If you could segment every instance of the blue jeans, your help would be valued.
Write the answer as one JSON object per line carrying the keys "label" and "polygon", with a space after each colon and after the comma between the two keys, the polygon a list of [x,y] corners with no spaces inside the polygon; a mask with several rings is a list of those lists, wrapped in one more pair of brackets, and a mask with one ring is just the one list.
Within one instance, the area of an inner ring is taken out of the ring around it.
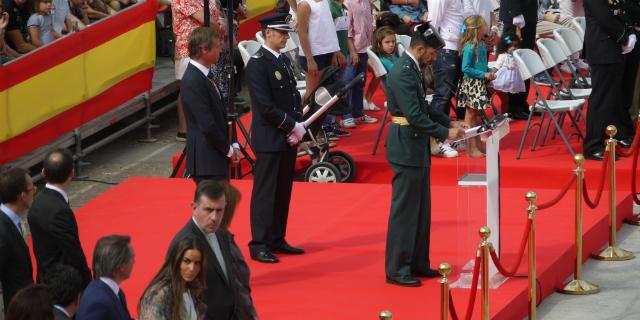
{"label": "blue jeans", "polygon": [[[347,100],[349,103],[351,108],[351,112],[347,113],[343,116],[343,119],[356,118],[364,116],[363,107],[364,89],[366,78],[365,81],[359,83],[352,87],[347,96]],[[359,73],[365,72],[365,78],[366,74],[368,57],[367,53],[358,53],[359,61],[357,65],[352,65],[351,58],[347,59],[347,66],[343,75],[343,81],[345,85],[355,78]]]}
{"label": "blue jeans", "polygon": [[419,22],[420,18],[427,10],[427,5],[424,3],[427,1],[420,1],[419,7],[415,8],[410,5],[397,5],[389,4],[389,10],[396,15],[401,19],[405,16],[409,16],[414,22]]}
{"label": "blue jeans", "polygon": [[432,108],[439,110],[449,115],[450,103],[453,93],[457,89],[459,78],[459,73],[461,66],[461,60],[457,51],[447,49],[443,49],[438,51],[436,59],[433,65],[434,89],[434,96],[432,104]]}

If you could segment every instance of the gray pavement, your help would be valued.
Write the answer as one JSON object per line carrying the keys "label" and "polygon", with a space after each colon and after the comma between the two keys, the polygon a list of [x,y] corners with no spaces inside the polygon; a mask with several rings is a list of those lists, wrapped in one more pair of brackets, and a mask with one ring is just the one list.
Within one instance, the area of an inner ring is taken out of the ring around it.
{"label": "gray pavement", "polygon": [[[590,259],[585,263],[583,271],[583,279],[600,286],[600,292],[596,294],[583,296],[574,296],[555,293],[545,299],[538,307],[538,319],[551,320],[632,320],[640,319],[640,227],[624,225],[618,234],[618,246],[634,253],[636,258],[628,261],[614,262],[599,261]],[[633,210],[638,213],[637,206]]]}

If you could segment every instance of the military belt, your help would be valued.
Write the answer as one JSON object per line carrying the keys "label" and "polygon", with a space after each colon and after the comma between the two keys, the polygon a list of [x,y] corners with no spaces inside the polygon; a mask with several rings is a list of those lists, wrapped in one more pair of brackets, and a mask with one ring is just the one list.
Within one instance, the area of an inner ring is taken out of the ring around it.
{"label": "military belt", "polygon": [[409,123],[405,117],[397,116],[392,116],[392,123],[394,123],[401,126],[409,126]]}

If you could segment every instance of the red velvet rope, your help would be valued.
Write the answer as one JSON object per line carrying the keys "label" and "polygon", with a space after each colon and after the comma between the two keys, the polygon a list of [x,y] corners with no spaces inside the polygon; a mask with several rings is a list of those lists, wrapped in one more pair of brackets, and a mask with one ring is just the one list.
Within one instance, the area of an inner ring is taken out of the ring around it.
{"label": "red velvet rope", "polygon": [[537,205],[537,210],[541,210],[546,209],[558,203],[564,196],[568,191],[571,186],[575,183],[576,176],[574,174],[572,177],[563,188],[559,194],[553,199],[550,201]]}
{"label": "red velvet rope", "polygon": [[532,221],[533,220],[527,219],[527,223],[525,229],[525,231],[521,240],[520,246],[520,250],[517,256],[518,257],[517,262],[513,267],[513,269],[508,271],[502,265],[499,260],[495,251],[491,250],[490,254],[493,261],[499,272],[506,277],[510,277],[514,276],[519,267],[521,263],[528,240]]}
{"label": "red velvet rope", "polygon": [[453,302],[453,298],[450,290],[449,292],[449,310],[452,320],[458,320],[458,318],[454,303]]}
{"label": "red velvet rope", "polygon": [[636,129],[636,134],[634,137],[631,147],[629,151],[624,151],[618,143],[616,150],[620,156],[625,157],[629,157],[635,154],[635,151],[638,147],[640,143],[640,134],[638,133],[640,129],[640,120],[637,124]]}
{"label": "red velvet rope", "polygon": [[605,152],[601,170],[600,182],[598,186],[598,190],[594,201],[592,201],[589,195],[587,187],[586,178],[584,178],[583,183],[583,197],[587,205],[591,208],[596,208],[599,204],[603,191],[605,179],[609,161],[609,152]]}
{"label": "red velvet rope", "polygon": [[636,184],[637,184],[637,171],[638,157],[640,149],[635,147],[634,152],[634,156],[632,164],[632,179],[631,184],[632,198],[635,203],[640,205],[640,199],[638,196]]}
{"label": "red velvet rope", "polygon": [[465,319],[469,320],[472,318],[477,290],[479,279],[479,274],[481,261],[481,257],[477,256],[475,260],[474,270],[473,275],[471,288],[469,300],[467,307]]}

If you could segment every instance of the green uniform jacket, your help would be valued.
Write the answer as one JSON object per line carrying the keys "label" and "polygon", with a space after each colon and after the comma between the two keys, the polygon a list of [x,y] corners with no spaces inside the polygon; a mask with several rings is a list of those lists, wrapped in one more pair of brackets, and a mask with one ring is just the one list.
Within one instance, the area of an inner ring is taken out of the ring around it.
{"label": "green uniform jacket", "polygon": [[395,63],[386,80],[388,108],[392,116],[406,117],[410,125],[405,127],[394,123],[391,124],[386,142],[387,147],[386,156],[388,161],[396,164],[415,167],[430,167],[430,136],[440,139],[446,139],[448,135],[448,128],[451,121],[447,115],[430,107],[427,101],[420,70],[412,58],[406,53]]}

